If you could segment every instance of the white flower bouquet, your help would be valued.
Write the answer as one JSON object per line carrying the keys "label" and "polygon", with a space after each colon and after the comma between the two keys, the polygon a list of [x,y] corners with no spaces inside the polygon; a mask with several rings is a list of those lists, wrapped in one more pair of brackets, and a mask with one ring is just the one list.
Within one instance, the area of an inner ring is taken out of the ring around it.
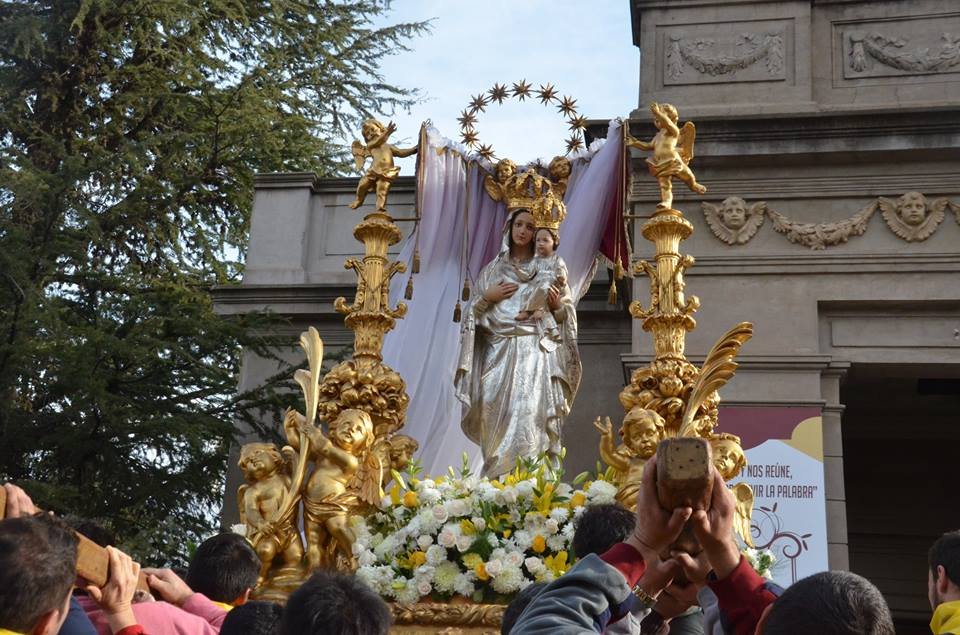
{"label": "white flower bouquet", "polygon": [[466,458],[458,475],[451,467],[447,476],[420,479],[418,464],[412,462],[405,478],[394,471],[394,483],[377,511],[351,520],[357,538],[353,549],[359,565],[357,575],[382,596],[404,605],[422,601],[448,601],[458,596],[479,603],[505,603],[519,591],[535,581],[550,581],[566,572],[572,564],[570,546],[574,531],[573,521],[587,504],[613,503],[617,488],[603,475],[592,481],[583,473],[572,486],[561,481],[562,471],[551,469],[544,458],[518,462],[515,471],[497,480],[477,477],[469,471]]}

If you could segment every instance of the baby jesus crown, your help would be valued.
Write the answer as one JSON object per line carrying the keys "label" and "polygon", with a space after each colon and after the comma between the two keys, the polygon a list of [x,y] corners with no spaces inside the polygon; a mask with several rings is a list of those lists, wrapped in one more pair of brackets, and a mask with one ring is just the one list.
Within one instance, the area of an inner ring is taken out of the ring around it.
{"label": "baby jesus crown", "polygon": [[503,197],[508,210],[524,209],[529,210],[534,217],[536,228],[546,228],[558,231],[559,227],[566,215],[566,208],[561,199],[553,190],[553,184],[549,179],[537,173],[532,168],[510,178],[503,188]]}

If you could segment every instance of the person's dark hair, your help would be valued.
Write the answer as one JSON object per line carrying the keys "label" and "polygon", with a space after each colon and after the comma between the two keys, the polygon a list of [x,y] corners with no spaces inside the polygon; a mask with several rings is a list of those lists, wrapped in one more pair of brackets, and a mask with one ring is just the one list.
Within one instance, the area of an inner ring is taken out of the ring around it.
{"label": "person's dark hair", "polygon": [[382,599],[375,592],[354,576],[326,570],[319,570],[289,597],[284,613],[280,631],[281,635],[384,635],[388,633],[392,622],[390,610]]}
{"label": "person's dark hair", "polygon": [[928,553],[928,563],[934,580],[938,580],[937,567],[943,565],[947,579],[955,585],[960,586],[960,529],[945,533],[934,542]]}
{"label": "person's dark hair", "polygon": [[114,533],[98,521],[74,515],[66,515],[63,518],[73,529],[101,547],[112,546],[117,545],[117,539]]}
{"label": "person's dark hair", "polygon": [[822,635],[891,635],[895,633],[891,613],[880,591],[868,580],[854,573],[843,571],[829,571],[812,575],[793,584],[774,602],[762,631],[764,635],[787,635],[815,633]]}
{"label": "person's dark hair", "polygon": [[185,581],[192,590],[203,594],[212,600],[225,603],[232,603],[243,595],[246,590],[254,587],[259,574],[260,560],[256,553],[244,537],[233,533],[222,533],[206,540],[199,546],[190,562]]}
{"label": "person's dark hair", "polygon": [[517,594],[504,611],[501,624],[501,635],[508,635],[527,606],[543,591],[547,584],[546,582],[537,582],[527,586]]}
{"label": "person's dark hair", "polygon": [[76,577],[77,539],[67,524],[47,513],[34,516],[15,518],[0,521],[0,628],[23,633],[30,632],[41,618],[50,611],[63,608]]}
{"label": "person's dark hair", "polygon": [[618,504],[589,505],[575,522],[575,531],[572,543],[573,550],[577,558],[582,558],[590,554],[602,554],[616,544],[623,541],[633,532],[635,524],[635,513]]}
{"label": "person's dark hair", "polygon": [[220,631],[221,635],[278,635],[283,614],[283,607],[273,602],[261,601],[250,601],[229,611],[222,624]]}

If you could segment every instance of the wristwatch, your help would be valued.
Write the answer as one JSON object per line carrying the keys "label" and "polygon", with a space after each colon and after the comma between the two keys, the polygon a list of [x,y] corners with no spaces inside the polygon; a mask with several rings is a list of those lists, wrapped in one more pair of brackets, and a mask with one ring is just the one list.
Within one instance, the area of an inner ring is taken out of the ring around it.
{"label": "wristwatch", "polygon": [[641,588],[639,583],[633,587],[632,591],[634,595],[645,608],[652,609],[657,602],[657,598],[655,596],[651,595]]}

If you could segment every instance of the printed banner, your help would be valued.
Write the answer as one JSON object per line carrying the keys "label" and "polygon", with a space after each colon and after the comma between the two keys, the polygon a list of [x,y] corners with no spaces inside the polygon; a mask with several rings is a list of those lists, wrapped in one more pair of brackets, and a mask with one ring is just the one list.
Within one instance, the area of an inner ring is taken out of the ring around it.
{"label": "printed banner", "polygon": [[815,407],[720,407],[718,431],[739,435],[749,465],[730,483],[745,482],[753,488],[754,504],[751,524],[755,548],[771,549],[777,560],[772,571],[774,581],[785,587],[802,578],[828,569],[821,410]]}

